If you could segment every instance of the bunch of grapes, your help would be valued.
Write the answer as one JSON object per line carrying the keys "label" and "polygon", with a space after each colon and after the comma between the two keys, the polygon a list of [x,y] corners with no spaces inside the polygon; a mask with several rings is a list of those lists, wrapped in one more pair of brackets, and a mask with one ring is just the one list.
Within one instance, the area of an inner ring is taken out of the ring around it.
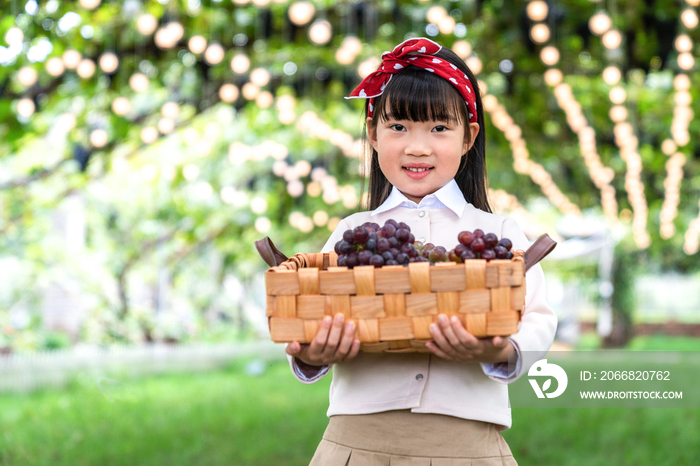
{"label": "bunch of grapes", "polygon": [[421,256],[414,245],[415,238],[407,224],[390,219],[381,228],[378,223],[367,222],[352,230],[346,230],[343,235],[343,239],[335,244],[335,251],[338,255],[338,266],[344,266],[351,268],[360,265],[371,265],[377,267],[385,265],[407,265],[411,262],[429,261]]}
{"label": "bunch of grapes", "polygon": [[495,259],[510,259],[513,257],[511,240],[507,238],[500,239],[493,233],[489,233],[485,234],[480,228],[473,231],[462,231],[458,236],[459,244],[447,254],[448,260],[460,263],[469,259],[484,259],[488,261]]}

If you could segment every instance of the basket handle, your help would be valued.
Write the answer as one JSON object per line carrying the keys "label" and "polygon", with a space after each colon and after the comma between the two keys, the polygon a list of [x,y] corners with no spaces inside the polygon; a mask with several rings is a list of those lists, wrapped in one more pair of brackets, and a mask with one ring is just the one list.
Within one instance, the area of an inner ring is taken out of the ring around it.
{"label": "basket handle", "polygon": [[275,247],[270,238],[266,236],[254,243],[258,252],[264,261],[271,267],[275,267],[288,260],[286,256]]}
{"label": "basket handle", "polygon": [[550,238],[548,234],[544,233],[524,252],[525,268],[525,272],[528,270],[539,262],[551,252],[556,246],[557,242]]}

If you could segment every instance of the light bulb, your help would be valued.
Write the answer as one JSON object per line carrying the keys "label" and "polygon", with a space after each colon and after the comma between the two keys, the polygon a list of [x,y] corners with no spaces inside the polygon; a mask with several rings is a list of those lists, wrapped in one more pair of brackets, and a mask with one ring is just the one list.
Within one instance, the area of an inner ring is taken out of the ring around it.
{"label": "light bulb", "polygon": [[603,45],[607,48],[612,50],[617,48],[621,45],[622,41],[622,34],[617,30],[613,29],[608,31],[603,35],[602,40]]}
{"label": "light bulb", "polygon": [[151,127],[146,127],[142,129],[140,136],[142,141],[146,144],[151,144],[155,142],[158,138],[158,132],[155,128]]}
{"label": "light bulb", "polygon": [[627,118],[627,108],[618,105],[611,108],[609,114],[611,120],[617,123],[624,122]]}
{"label": "light bulb", "polygon": [[480,59],[476,56],[470,56],[470,57],[466,59],[467,66],[469,67],[474,74],[478,74],[481,72],[482,68],[482,63]]}
{"label": "light bulb", "polygon": [[609,85],[614,85],[618,83],[621,79],[621,71],[617,67],[613,66],[609,66],[604,70],[602,75],[604,82]]}
{"label": "light bulb", "polygon": [[213,66],[219,64],[223,60],[225,53],[224,48],[220,44],[216,43],[211,43],[206,49],[204,56],[205,60],[208,64]]}
{"label": "light bulb", "polygon": [[136,92],[143,92],[148,88],[149,84],[149,80],[144,74],[140,73],[135,73],[130,77],[129,82],[130,87]]}
{"label": "light bulb", "polygon": [[22,98],[24,99],[19,100],[17,104],[17,113],[24,118],[28,118],[34,114],[35,110],[35,105],[32,100],[27,98]]}
{"label": "light bulb", "polygon": [[456,25],[455,19],[448,15],[440,19],[437,24],[440,33],[445,34],[452,34]]}
{"label": "light bulb", "polygon": [[143,35],[149,35],[153,33],[156,29],[158,24],[157,19],[152,15],[147,13],[138,17],[137,22],[137,30]]}
{"label": "light bulb", "polygon": [[379,66],[381,62],[380,58],[372,56],[361,62],[358,66],[358,72],[359,76],[363,79],[370,74],[376,71]]}
{"label": "light bulb", "polygon": [[83,56],[78,51],[73,49],[69,49],[64,52],[62,58],[63,56],[63,61],[65,68],[70,69],[76,69],[78,66]]}
{"label": "light bulb", "polygon": [[530,35],[532,40],[537,43],[544,43],[548,41],[550,37],[550,30],[547,25],[542,23],[538,23],[533,26],[530,31]]}
{"label": "light bulb", "polygon": [[674,88],[677,90],[685,90],[689,89],[691,84],[690,80],[688,76],[684,74],[678,74],[674,79]]}
{"label": "light bulb", "polygon": [[120,116],[124,116],[129,112],[131,108],[130,103],[128,99],[124,97],[117,97],[112,104],[112,109],[114,113]]}
{"label": "light bulb", "polygon": [[171,48],[175,46],[175,41],[171,31],[164,27],[162,27],[157,30],[154,37],[154,41],[157,47],[161,49],[167,49]]}
{"label": "light bulb", "polygon": [[684,52],[679,54],[677,61],[678,61],[678,66],[684,70],[691,70],[694,66],[694,58],[692,54],[688,52]]}
{"label": "light bulb", "polygon": [[119,63],[119,59],[114,53],[110,52],[106,52],[100,57],[99,62],[100,67],[105,73],[110,74],[116,71],[118,67]]}
{"label": "light bulb", "polygon": [[559,51],[553,46],[547,46],[542,49],[540,53],[540,57],[542,61],[545,65],[552,66],[556,64],[559,60],[560,56]]}
{"label": "light bulb", "polygon": [[355,59],[355,55],[349,50],[342,47],[337,50],[335,56],[337,62],[343,65],[348,65],[352,63]]}
{"label": "light bulb", "polygon": [[589,21],[589,28],[593,34],[600,36],[607,32],[612,26],[612,22],[610,18],[607,13],[603,12],[599,12],[592,16]]}
{"label": "light bulb", "polygon": [[229,103],[233,102],[239,97],[239,92],[238,87],[232,84],[228,83],[223,85],[222,85],[219,91],[219,95],[222,101]]}
{"label": "light bulb", "polygon": [[56,57],[52,57],[47,60],[45,66],[46,70],[50,75],[55,77],[60,75],[64,73],[65,67],[61,58]]}
{"label": "light bulb", "polygon": [[470,43],[464,40],[459,40],[453,44],[452,49],[460,58],[465,59],[472,53],[472,47]]}
{"label": "light bulb", "polygon": [[315,13],[315,8],[313,4],[307,1],[297,1],[291,5],[288,11],[288,15],[292,23],[293,23],[297,26],[302,26],[308,23],[313,17]]}
{"label": "light bulb", "polygon": [[161,118],[158,123],[157,125],[160,132],[165,135],[170,133],[174,130],[175,124],[174,126],[174,122],[172,119],[165,117],[167,118]]}
{"label": "light bulb", "polygon": [[96,8],[100,5],[101,1],[102,0],[80,0],[79,2],[82,7],[89,10],[92,10]]}
{"label": "light bulb", "polygon": [[178,21],[173,21],[167,24],[166,28],[169,32],[174,45],[181,40],[184,34],[184,28]]}
{"label": "light bulb", "polygon": [[264,91],[259,93],[255,100],[257,105],[262,108],[268,108],[273,104],[274,98],[272,94],[268,91]]}
{"label": "light bulb", "polygon": [[188,42],[188,47],[191,52],[198,55],[202,53],[206,50],[207,44],[207,40],[203,36],[199,35],[195,35],[190,38]]}
{"label": "light bulb", "polygon": [[99,148],[103,147],[107,144],[108,140],[108,136],[107,132],[103,129],[94,129],[90,134],[90,142],[94,147]]}
{"label": "light bulb", "polygon": [[662,142],[661,147],[662,152],[667,155],[672,155],[677,149],[677,147],[673,140],[669,139],[667,139]]}
{"label": "light bulb", "polygon": [[179,105],[175,102],[166,102],[161,108],[161,112],[164,117],[175,120],[179,114],[180,109]]}
{"label": "light bulb", "polygon": [[253,84],[249,82],[249,83],[244,84],[242,88],[242,94],[245,99],[250,100],[254,100],[258,95],[260,91],[258,87]]}
{"label": "light bulb", "polygon": [[548,13],[548,6],[546,2],[541,0],[531,1],[527,6],[527,9],[526,9],[528,17],[533,21],[543,21],[547,17]]}
{"label": "light bulb", "polygon": [[257,68],[251,71],[250,78],[251,82],[257,86],[262,87],[268,84],[270,80],[270,73],[266,69],[262,68]]}
{"label": "light bulb", "polygon": [[95,71],[96,67],[95,63],[89,59],[82,59],[78,65],[76,71],[79,76],[84,79],[88,79],[93,76]]}
{"label": "light bulb", "polygon": [[612,103],[617,104],[621,104],[625,102],[626,98],[626,92],[624,88],[618,86],[611,89],[609,93],[609,97]]}
{"label": "light bulb", "polygon": [[348,50],[352,55],[358,55],[362,50],[362,44],[360,40],[355,36],[346,36],[343,40],[341,44],[341,48]]}
{"label": "light bulb", "polygon": [[235,73],[240,74],[247,72],[250,66],[250,59],[244,54],[236,54],[232,59],[231,64],[231,68]]}
{"label": "light bulb", "polygon": [[698,17],[695,11],[691,8],[687,8],[682,12],[681,17],[681,21],[685,27],[691,30],[698,26]]}
{"label": "light bulb", "polygon": [[29,66],[24,66],[18,71],[17,75],[17,79],[23,86],[28,87],[32,86],[37,80],[38,75],[35,69]]}
{"label": "light bulb", "polygon": [[692,39],[686,34],[681,34],[676,38],[675,43],[676,50],[679,52],[691,52],[693,45]]}
{"label": "light bulb", "polygon": [[443,18],[449,16],[445,8],[441,6],[432,6],[427,10],[426,14],[426,18],[428,22],[436,24]]}
{"label": "light bulb", "polygon": [[332,35],[332,28],[330,22],[323,20],[318,20],[311,25],[308,33],[310,38],[313,43],[320,45],[324,45],[328,43],[331,39]]}
{"label": "light bulb", "polygon": [[563,76],[562,72],[560,70],[553,68],[549,68],[544,74],[544,78],[547,85],[551,87],[555,87],[562,82]]}
{"label": "light bulb", "polygon": [[8,29],[4,37],[5,41],[7,45],[12,45],[16,43],[22,43],[24,36],[22,30],[17,27],[12,27]]}

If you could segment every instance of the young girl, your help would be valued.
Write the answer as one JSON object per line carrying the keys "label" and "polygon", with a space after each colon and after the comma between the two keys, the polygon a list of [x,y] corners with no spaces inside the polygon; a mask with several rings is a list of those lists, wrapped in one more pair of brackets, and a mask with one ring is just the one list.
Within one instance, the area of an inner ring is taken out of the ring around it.
{"label": "young girl", "polygon": [[[293,373],[303,383],[314,383],[329,373],[331,364],[335,366],[330,391],[329,424],[310,465],[336,466],[413,465],[517,465],[500,432],[512,425],[507,386],[525,373],[533,363],[543,357],[553,341],[557,320],[545,300],[544,276],[539,264],[526,273],[526,303],[518,333],[506,338],[477,339],[467,331],[458,319],[440,315],[430,329],[434,341],[427,344],[432,354],[360,353],[353,322],[345,323],[343,314],[325,318],[314,341],[306,346],[293,341],[286,347]],[[345,231],[370,221],[383,225],[389,218],[409,225],[417,241],[453,248],[459,231],[479,229],[511,239],[514,249],[528,249],[528,241],[514,220],[491,213],[486,191],[484,119],[477,80],[461,58],[427,38],[409,39],[382,55],[383,63],[354,90],[350,98],[365,98],[366,134],[372,149],[369,165],[369,212],[356,213],[341,221],[322,250],[329,253]],[[509,354],[516,363],[508,365]]]}

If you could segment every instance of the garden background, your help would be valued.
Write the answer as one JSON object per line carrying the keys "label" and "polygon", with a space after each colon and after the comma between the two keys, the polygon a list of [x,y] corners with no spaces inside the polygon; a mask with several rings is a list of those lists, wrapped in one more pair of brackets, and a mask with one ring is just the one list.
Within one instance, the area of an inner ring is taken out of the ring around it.
{"label": "garden background", "polygon": [[[557,349],[699,350],[700,147],[698,143],[697,87],[698,0],[445,1],[131,0],[0,1],[0,388],[0,464],[306,464],[324,428],[328,381],[303,387],[284,367],[281,347],[261,346],[259,353],[234,348],[267,341],[263,265],[252,242],[268,235],[285,254],[319,251],[340,219],[362,208],[361,101],[342,99],[378,64],[381,53],[410,37],[431,37],[463,57],[482,82],[491,206],[496,212],[514,217],[532,240],[546,231],[561,244],[544,263],[550,303],[560,318]],[[700,453],[691,436],[698,431],[698,410],[514,410],[514,428],[504,433],[521,464],[687,464]],[[191,355],[174,364],[141,364],[115,353],[144,350],[140,361],[152,361],[176,347]]]}

